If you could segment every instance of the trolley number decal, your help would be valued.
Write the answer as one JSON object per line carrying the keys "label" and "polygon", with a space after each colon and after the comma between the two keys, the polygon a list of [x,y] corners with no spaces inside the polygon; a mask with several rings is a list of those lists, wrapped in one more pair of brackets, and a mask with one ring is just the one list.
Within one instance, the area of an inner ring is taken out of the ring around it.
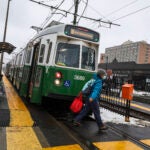
{"label": "trolley number decal", "polygon": [[74,80],[78,80],[83,81],[85,80],[85,76],[75,75],[74,76]]}

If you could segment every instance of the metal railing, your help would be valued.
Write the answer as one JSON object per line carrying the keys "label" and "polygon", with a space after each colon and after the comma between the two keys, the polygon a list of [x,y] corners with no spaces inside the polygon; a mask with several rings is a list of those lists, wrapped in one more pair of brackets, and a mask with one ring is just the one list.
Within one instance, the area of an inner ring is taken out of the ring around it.
{"label": "metal railing", "polygon": [[[104,80],[102,93],[101,95],[100,106],[101,106],[112,111],[122,115],[125,116],[125,120],[128,121],[129,121],[129,117],[131,116],[130,111],[131,113],[131,108],[130,106],[131,100],[126,99],[122,98],[122,84],[123,86],[127,82],[120,78],[116,76],[114,77],[116,78],[108,78]],[[143,102],[143,96],[145,99],[145,101],[149,101],[147,100],[150,99],[150,83],[149,83],[145,85],[145,87],[144,91],[141,91],[137,90],[136,85],[134,85],[133,96],[134,101],[136,99],[137,99],[138,96],[139,100],[139,101]]]}

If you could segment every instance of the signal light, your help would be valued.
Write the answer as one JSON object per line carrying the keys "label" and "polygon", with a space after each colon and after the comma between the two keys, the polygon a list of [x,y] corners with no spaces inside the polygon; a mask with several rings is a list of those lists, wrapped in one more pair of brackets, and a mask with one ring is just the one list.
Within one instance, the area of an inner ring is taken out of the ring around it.
{"label": "signal light", "polygon": [[55,74],[55,78],[59,78],[58,79],[62,78],[62,74],[60,72],[56,72]]}

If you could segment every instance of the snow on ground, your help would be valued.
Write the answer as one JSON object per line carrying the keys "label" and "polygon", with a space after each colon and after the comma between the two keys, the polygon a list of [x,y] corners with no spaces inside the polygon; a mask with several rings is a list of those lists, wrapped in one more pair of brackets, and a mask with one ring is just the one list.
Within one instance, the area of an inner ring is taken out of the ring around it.
{"label": "snow on ground", "polygon": [[150,92],[142,91],[138,91],[134,90],[133,93],[134,96],[150,96]]}
{"label": "snow on ground", "polygon": [[[104,123],[109,122],[115,123],[118,124],[124,124],[137,126],[144,127],[150,127],[150,123],[149,121],[145,121],[140,119],[135,119],[137,118],[130,117],[130,122],[125,122],[125,117],[118,114],[110,111],[103,108],[100,109],[101,115],[101,117]],[[94,117],[94,115],[91,116]]]}
{"label": "snow on ground", "polygon": [[[138,91],[134,89],[133,92],[133,96],[150,96],[150,92],[146,91]],[[116,92],[117,93],[121,91],[118,89],[111,89],[112,92]],[[121,94],[120,92],[120,96],[121,98]]]}

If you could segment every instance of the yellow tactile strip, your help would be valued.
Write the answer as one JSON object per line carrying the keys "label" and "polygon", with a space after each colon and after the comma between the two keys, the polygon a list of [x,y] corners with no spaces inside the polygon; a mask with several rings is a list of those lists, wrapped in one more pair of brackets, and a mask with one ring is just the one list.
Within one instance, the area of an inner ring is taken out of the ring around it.
{"label": "yellow tactile strip", "polygon": [[41,150],[83,150],[78,144],[74,144],[74,145],[60,146],[48,148],[44,148]]}
{"label": "yellow tactile strip", "polygon": [[142,141],[145,145],[146,144],[150,146],[150,139],[144,139],[146,140],[141,140],[141,143]]}
{"label": "yellow tactile strip", "polygon": [[127,141],[113,141],[109,142],[98,142],[94,143],[99,149],[104,150],[143,150],[143,149],[137,146],[131,142]]}
{"label": "yellow tactile strip", "polygon": [[6,96],[7,98],[8,104],[10,111],[10,127],[7,127],[6,130],[7,149],[8,150],[69,150],[67,149],[74,150],[82,150],[80,146],[76,144],[74,145],[65,146],[61,146],[46,148],[42,148],[42,147],[32,127],[34,122],[33,121],[31,116],[27,108],[24,104],[19,96],[16,92],[11,84],[5,76],[4,75],[3,80],[6,92]]}
{"label": "yellow tactile strip", "polygon": [[10,111],[10,126],[14,127],[19,126],[17,127],[21,126],[20,127],[26,126],[31,127],[33,124],[34,123],[30,114],[28,110],[17,93],[16,92],[6,77],[4,75],[3,80],[6,92],[6,96],[7,98],[8,104]]}
{"label": "yellow tactile strip", "polygon": [[6,130],[7,146],[7,150],[42,150],[42,148],[35,134],[33,129],[31,128],[33,127],[7,127]]}

